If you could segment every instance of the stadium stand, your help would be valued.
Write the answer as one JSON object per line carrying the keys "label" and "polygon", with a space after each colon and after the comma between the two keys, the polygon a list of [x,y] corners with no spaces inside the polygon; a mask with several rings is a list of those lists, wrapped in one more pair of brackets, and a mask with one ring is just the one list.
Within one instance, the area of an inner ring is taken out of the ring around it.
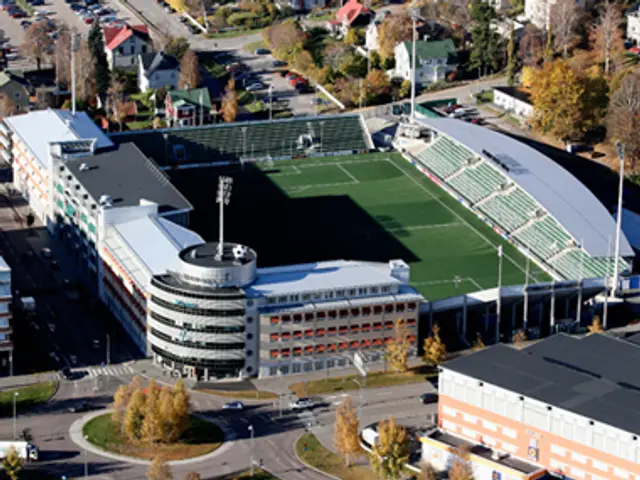
{"label": "stadium stand", "polygon": [[540,220],[536,220],[514,235],[515,239],[542,258],[547,259],[558,253],[568,246],[572,241],[571,237],[564,231],[553,217],[548,215]]}
{"label": "stadium stand", "polygon": [[468,199],[471,203],[475,203],[487,197],[501,187],[507,180],[496,170],[484,162],[482,162],[477,166],[469,167],[454,178],[449,181],[449,184],[464,197]]}
{"label": "stadium stand", "polygon": [[[254,122],[208,125],[199,127],[163,129],[113,134],[110,138],[116,143],[133,142],[146,155],[162,166],[178,163],[234,162],[242,158],[253,159],[287,157],[312,153],[333,152],[360,152],[371,147],[371,142],[360,115],[341,115]],[[300,143],[302,137],[308,138],[306,143]]]}
{"label": "stadium stand", "polygon": [[494,220],[495,223],[508,232],[514,231],[525,224],[532,216],[538,207],[533,199],[525,192],[518,188],[515,188],[507,194],[499,194],[490,199],[485,203],[479,206],[479,210],[488,217]]}
{"label": "stadium stand", "polygon": [[473,154],[457,143],[444,136],[439,136],[430,146],[417,155],[418,160],[441,178],[445,179],[467,165],[469,160],[473,157]]}

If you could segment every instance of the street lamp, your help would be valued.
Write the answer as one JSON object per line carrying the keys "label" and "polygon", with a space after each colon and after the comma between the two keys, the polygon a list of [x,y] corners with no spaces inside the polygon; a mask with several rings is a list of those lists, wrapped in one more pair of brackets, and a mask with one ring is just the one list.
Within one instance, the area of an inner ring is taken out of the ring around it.
{"label": "street lamp", "polygon": [[[85,479],[89,477],[88,460],[87,455],[87,448],[85,444],[84,449],[84,475]],[[84,437],[85,441],[89,442],[89,438],[86,434]]]}
{"label": "street lamp", "polygon": [[362,420],[361,419],[361,408],[363,401],[363,395],[362,397],[363,388],[362,384],[356,379],[352,379],[352,381],[358,385],[359,389],[359,394],[358,413],[358,421]]}
{"label": "street lamp", "polygon": [[415,119],[415,107],[416,85],[416,53],[417,31],[416,23],[419,18],[419,8],[409,8],[409,14],[412,20],[413,30],[412,55],[412,63],[411,70],[412,74],[411,83],[411,120],[414,121]]}
{"label": "street lamp", "polygon": [[268,90],[269,100],[269,119],[271,122],[272,118],[272,103],[273,85],[270,85]]}
{"label": "street lamp", "polygon": [[502,259],[503,249],[502,245],[499,245],[498,250],[498,286],[497,290],[496,311],[496,344],[500,342],[500,338],[501,308],[502,307],[501,302],[502,276]]}
{"label": "street lamp", "polygon": [[19,397],[19,392],[15,391],[17,392],[14,392],[13,401],[13,436],[15,440],[17,438],[16,419],[16,402],[18,395]]}
{"label": "street lamp", "polygon": [[624,178],[624,162],[625,146],[620,142],[616,142],[616,151],[620,161],[619,180],[618,202],[617,213],[616,236],[613,279],[613,293],[615,296],[618,286],[619,276],[618,271],[619,267],[620,245],[622,213]]}
{"label": "street lamp", "polygon": [[250,474],[252,478],[254,475],[254,430],[253,425],[249,425],[248,429],[250,433]]}

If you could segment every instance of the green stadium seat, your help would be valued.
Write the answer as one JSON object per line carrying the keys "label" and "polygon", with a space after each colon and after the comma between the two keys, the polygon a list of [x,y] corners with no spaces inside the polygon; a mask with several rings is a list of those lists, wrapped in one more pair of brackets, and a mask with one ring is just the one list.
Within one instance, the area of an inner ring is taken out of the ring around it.
{"label": "green stadium seat", "polygon": [[497,191],[507,179],[484,161],[476,166],[469,167],[450,181],[449,183],[458,193],[471,202],[475,203]]}

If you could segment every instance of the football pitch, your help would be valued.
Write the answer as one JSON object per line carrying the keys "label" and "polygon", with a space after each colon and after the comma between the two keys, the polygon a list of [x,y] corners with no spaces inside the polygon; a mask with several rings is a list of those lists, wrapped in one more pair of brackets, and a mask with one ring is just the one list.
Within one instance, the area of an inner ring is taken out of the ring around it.
{"label": "football pitch", "polygon": [[[299,262],[342,258],[356,260],[384,261],[400,257],[411,265],[411,284],[428,299],[437,299],[497,286],[498,276],[497,246],[503,244],[503,286],[524,283],[526,260],[516,249],[420,172],[397,153],[376,153],[363,155],[327,157],[278,161],[271,165],[260,163],[252,166],[277,187],[278,195],[287,199],[271,199],[263,187],[251,188],[251,173],[241,173],[235,184],[246,183],[242,189],[256,201],[270,206],[271,215],[280,218],[271,229],[265,221],[254,233],[254,241],[247,239],[248,244],[256,247],[259,257],[266,252],[257,248],[255,234],[266,235],[269,240],[259,242],[263,248],[276,249],[276,236],[281,238],[279,258],[275,259],[271,253],[270,263],[290,264]],[[548,281],[549,277],[531,262],[529,282]],[[323,251],[314,259],[315,249]]]}

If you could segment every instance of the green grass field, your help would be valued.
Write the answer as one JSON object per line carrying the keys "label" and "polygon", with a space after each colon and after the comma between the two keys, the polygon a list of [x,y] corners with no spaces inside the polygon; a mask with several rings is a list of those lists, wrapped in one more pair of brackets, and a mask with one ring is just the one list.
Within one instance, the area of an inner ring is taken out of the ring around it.
{"label": "green grass field", "polygon": [[[428,299],[436,299],[497,286],[498,268],[497,246],[503,244],[503,286],[524,282],[526,259],[512,246],[399,155],[394,153],[303,159],[277,162],[274,166],[258,165],[262,172],[295,206],[274,200],[275,214],[286,216],[288,242],[300,249],[306,245],[313,251],[313,245],[320,244],[324,252],[323,257],[382,261],[401,257],[411,265],[411,283]],[[530,281],[546,281],[550,278],[532,263]],[[288,260],[281,258],[282,263],[297,263],[296,252],[290,252],[294,258]],[[331,243],[334,247],[336,256],[330,257]],[[271,200],[261,195],[261,200],[268,204]],[[344,256],[346,250],[352,256]]]}

